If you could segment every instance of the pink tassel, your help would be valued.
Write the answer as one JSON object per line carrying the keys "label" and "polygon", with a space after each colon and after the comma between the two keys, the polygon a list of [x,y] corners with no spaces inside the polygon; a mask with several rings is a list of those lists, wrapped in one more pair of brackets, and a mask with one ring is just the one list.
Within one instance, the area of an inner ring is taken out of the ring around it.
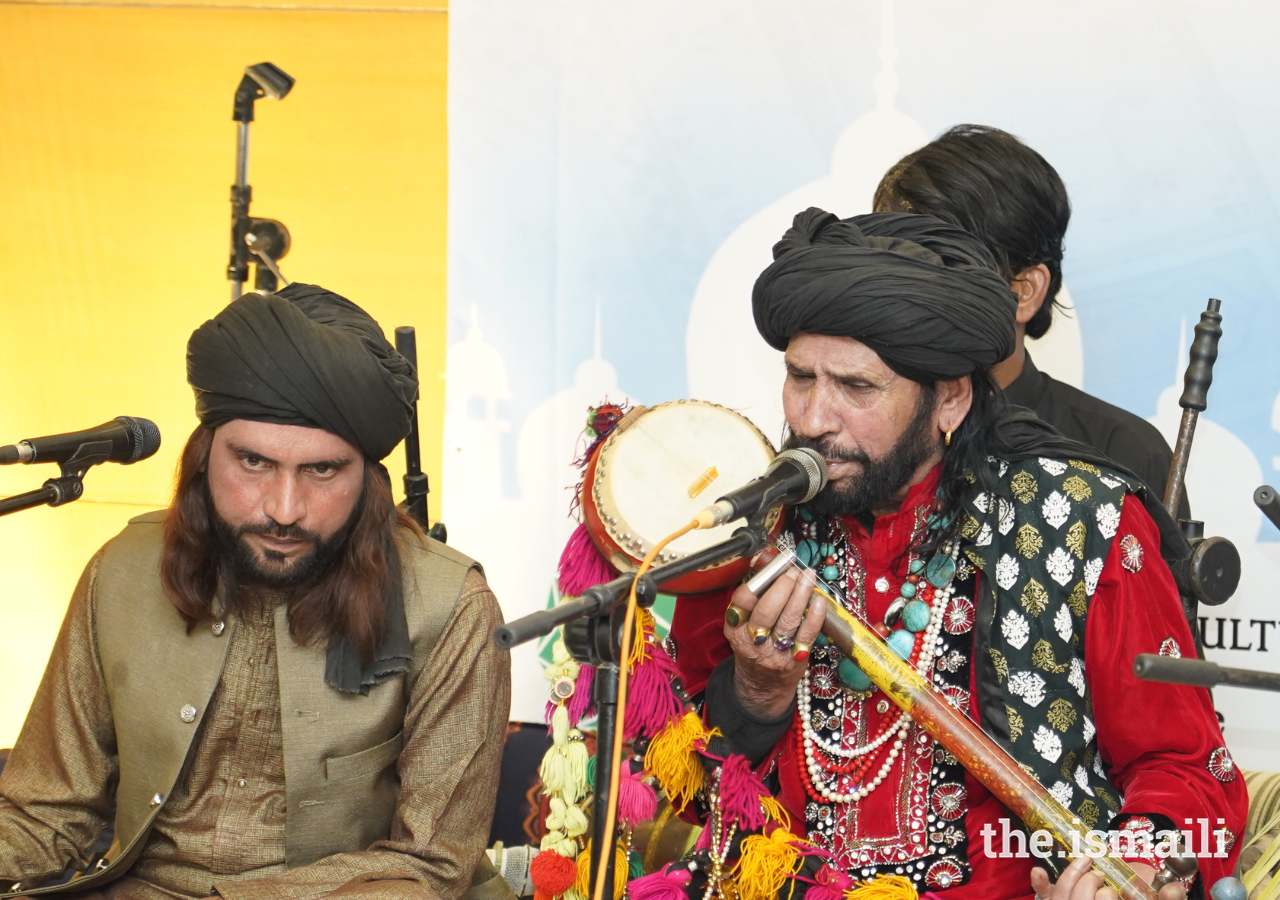
{"label": "pink tassel", "polygon": [[739,754],[730,754],[722,766],[720,781],[720,795],[723,813],[730,822],[735,822],[743,832],[754,832],[762,830],[767,819],[759,798],[768,793],[759,777],[755,775],[746,759]]}
{"label": "pink tassel", "polygon": [[594,546],[585,525],[579,525],[571,535],[561,555],[558,567],[558,580],[560,592],[563,596],[576,596],[588,588],[611,580],[618,574]]}
{"label": "pink tassel", "polygon": [[582,664],[575,682],[575,689],[574,693],[567,702],[567,710],[571,726],[576,726],[581,718],[587,714],[593,707],[593,700],[594,666]]}
{"label": "pink tassel", "polygon": [[635,879],[627,885],[627,891],[631,900],[687,900],[686,889],[691,881],[690,873],[683,869],[661,871]]}
{"label": "pink tassel", "polygon": [[854,882],[846,873],[830,865],[825,865],[816,873],[814,886],[810,887],[805,895],[806,900],[843,900],[844,894],[853,887]]}
{"label": "pink tassel", "polygon": [[626,740],[632,740],[641,735],[655,736],[661,732],[669,722],[683,713],[683,705],[671,685],[671,680],[676,674],[674,663],[660,645],[653,643],[648,659],[631,670],[628,681],[628,700],[625,715],[624,727]]}
{"label": "pink tassel", "polygon": [[640,772],[634,773],[627,772],[620,777],[617,811],[617,818],[629,827],[633,828],[655,817],[657,809],[657,798],[653,787],[644,781]]}

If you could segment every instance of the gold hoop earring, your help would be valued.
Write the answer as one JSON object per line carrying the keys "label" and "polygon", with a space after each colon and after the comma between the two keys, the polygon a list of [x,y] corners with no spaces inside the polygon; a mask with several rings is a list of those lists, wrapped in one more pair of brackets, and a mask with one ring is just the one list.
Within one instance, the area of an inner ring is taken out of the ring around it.
{"label": "gold hoop earring", "polygon": [[949,447],[951,444],[952,433],[953,433],[952,429],[948,429],[945,433],[944,442],[946,447]]}

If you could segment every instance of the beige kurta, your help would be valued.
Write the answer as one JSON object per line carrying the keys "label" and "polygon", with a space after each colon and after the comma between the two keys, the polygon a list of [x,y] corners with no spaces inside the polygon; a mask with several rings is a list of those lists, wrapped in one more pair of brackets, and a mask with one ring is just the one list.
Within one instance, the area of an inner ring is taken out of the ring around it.
{"label": "beige kurta", "polygon": [[[509,663],[490,638],[501,612],[482,575],[473,568],[429,660],[408,685],[403,747],[399,760],[400,793],[388,840],[285,871],[285,773],[273,608],[269,602],[241,618],[232,633],[223,674],[194,739],[181,776],[149,834],[142,855],[125,876],[86,896],[128,900],[219,895],[237,900],[313,898],[342,888],[342,896],[452,898],[464,893],[487,840],[509,700]],[[86,851],[111,821],[117,766],[112,713],[95,639],[94,560],[75,592],[45,676],[18,741],[0,779],[0,892],[16,881],[30,888],[62,873],[69,863],[78,869],[87,864]],[[45,773],[50,766],[60,769],[53,796]],[[440,775],[459,772],[455,785]]]}

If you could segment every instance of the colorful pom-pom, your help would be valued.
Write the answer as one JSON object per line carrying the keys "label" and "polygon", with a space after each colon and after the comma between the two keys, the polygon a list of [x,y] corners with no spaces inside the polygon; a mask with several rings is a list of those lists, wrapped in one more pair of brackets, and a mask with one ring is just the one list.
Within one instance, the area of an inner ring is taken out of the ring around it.
{"label": "colorful pom-pom", "polygon": [[666,652],[660,646],[629,672],[628,698],[623,729],[627,740],[633,740],[640,735],[655,736],[673,719],[681,714],[682,703],[672,686],[672,678],[677,674],[674,663]]}
{"label": "colorful pom-pom", "polygon": [[674,868],[638,878],[629,884],[629,893],[631,900],[687,900],[686,890],[691,882],[691,875],[686,869]]}
{"label": "colorful pom-pom", "polygon": [[629,766],[624,762],[619,781],[617,812],[618,819],[626,825],[633,828],[651,819],[656,815],[657,805],[656,791],[643,780],[643,773],[628,773]]}
{"label": "colorful pom-pom", "polygon": [[853,888],[845,893],[846,900],[918,900],[918,893],[910,879],[902,876],[882,874]]}
{"label": "colorful pom-pom", "polygon": [[610,581],[616,576],[616,572],[595,546],[585,525],[579,525],[571,535],[561,555],[558,568],[559,575],[558,582],[561,596],[577,596],[590,587]]}
{"label": "colorful pom-pom", "polygon": [[[594,886],[590,881],[591,841],[578,857],[573,890],[582,897],[587,898],[593,896]],[[628,887],[628,877],[629,871],[626,845],[619,841],[616,846],[614,873],[614,900],[621,900]]]}
{"label": "colorful pom-pom", "polygon": [[829,865],[825,865],[817,871],[815,878],[815,884],[807,890],[805,894],[806,900],[844,900],[845,893],[851,889],[854,883],[853,879],[840,868]]}
{"label": "colorful pom-pom", "polygon": [[788,877],[796,873],[801,861],[799,852],[792,844],[798,842],[798,838],[781,828],[776,828],[768,837],[753,834],[742,842],[742,853],[736,869],[736,880],[742,900],[776,900]]}
{"label": "colorful pom-pom", "polygon": [[729,821],[738,825],[741,830],[751,832],[761,831],[765,824],[765,810],[761,802],[762,796],[768,796],[768,792],[745,758],[739,754],[730,754],[722,766],[719,787],[722,813]]}
{"label": "colorful pom-pom", "polygon": [[577,863],[555,852],[544,852],[538,854],[530,864],[530,877],[536,890],[551,897],[560,895],[573,886],[577,875]]}
{"label": "colorful pom-pom", "polygon": [[705,748],[707,739],[719,732],[708,732],[697,714],[691,711],[672,721],[650,744],[645,757],[645,768],[657,778],[677,812],[681,812],[703,785],[705,776],[697,752]]}

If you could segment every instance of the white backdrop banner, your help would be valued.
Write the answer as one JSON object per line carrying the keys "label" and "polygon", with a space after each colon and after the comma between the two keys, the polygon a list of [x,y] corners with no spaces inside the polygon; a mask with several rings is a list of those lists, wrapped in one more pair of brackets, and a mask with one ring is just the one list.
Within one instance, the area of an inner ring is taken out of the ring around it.
{"label": "white backdrop banner", "polygon": [[[1073,312],[1030,348],[1040,368],[1149,419],[1173,441],[1190,330],[1209,297],[1222,298],[1225,336],[1187,478],[1194,514],[1240,549],[1245,570],[1237,596],[1223,607],[1202,609],[1211,658],[1223,664],[1280,671],[1280,535],[1250,503],[1255,487],[1280,478],[1280,302],[1280,169],[1269,163],[1280,144],[1280,61],[1269,42],[1280,27],[1280,7],[1259,3],[1084,2],[1046,5],[972,0],[875,0],[791,3],[460,0],[451,5],[449,312],[443,512],[454,546],[482,560],[509,620],[552,603],[557,555],[575,524],[567,515],[587,408],[604,400],[650,404],[689,396],[743,410],[775,441],[781,433],[781,358],[756,336],[749,311],[750,287],[794,214],[813,204],[845,216],[869,211],[874,187],[889,165],[956,122],[989,123],[1017,134],[1055,165],[1069,188],[1074,210],[1064,270]],[[1215,698],[1239,764],[1280,770],[1280,697],[1222,687]],[[545,646],[516,650],[513,719],[540,719],[546,693],[538,659]],[[1151,710],[1152,720],[1176,729],[1178,710]]]}

